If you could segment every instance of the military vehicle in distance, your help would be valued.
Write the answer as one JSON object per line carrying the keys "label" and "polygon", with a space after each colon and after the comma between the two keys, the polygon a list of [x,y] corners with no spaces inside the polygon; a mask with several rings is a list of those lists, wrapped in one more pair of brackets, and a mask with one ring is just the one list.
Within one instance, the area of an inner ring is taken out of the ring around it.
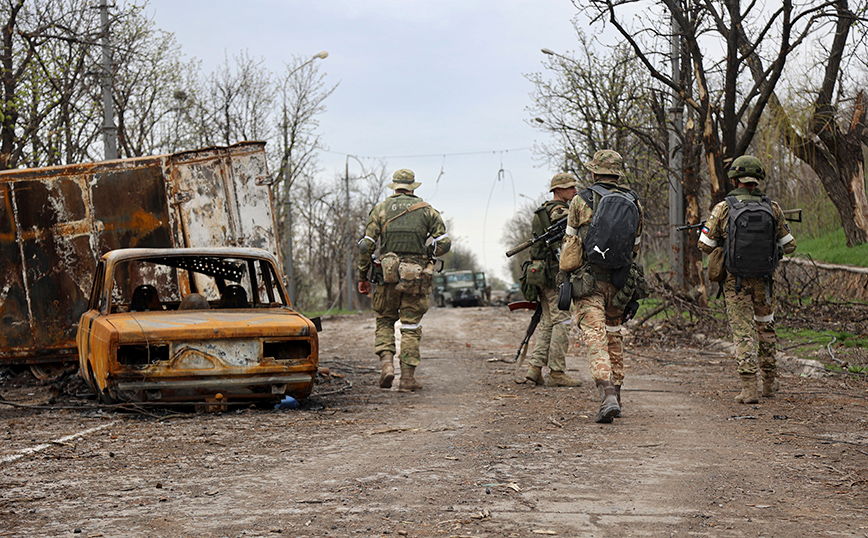
{"label": "military vehicle in distance", "polygon": [[434,275],[433,303],[439,307],[450,305],[454,307],[461,306],[484,306],[489,303],[490,291],[487,285],[484,272],[476,272],[469,270],[456,270]]}

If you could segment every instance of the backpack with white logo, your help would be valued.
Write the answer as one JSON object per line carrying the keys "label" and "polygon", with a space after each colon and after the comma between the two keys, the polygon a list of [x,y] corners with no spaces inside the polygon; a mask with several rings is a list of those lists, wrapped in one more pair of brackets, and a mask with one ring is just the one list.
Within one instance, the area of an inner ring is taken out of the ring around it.
{"label": "backpack with white logo", "polygon": [[725,199],[729,207],[729,213],[726,238],[724,245],[726,270],[731,274],[741,278],[767,278],[772,276],[778,264],[779,256],[776,234],[777,223],[773,215],[770,198],[763,196],[759,201],[739,200],[734,196],[729,196]]}
{"label": "backpack with white logo", "polygon": [[[630,266],[639,222],[638,196],[633,190],[622,191],[606,189],[597,183],[578,193],[593,210],[593,217],[583,240],[586,261],[593,265],[605,268],[616,269]],[[600,195],[599,201],[594,205],[594,194]]]}

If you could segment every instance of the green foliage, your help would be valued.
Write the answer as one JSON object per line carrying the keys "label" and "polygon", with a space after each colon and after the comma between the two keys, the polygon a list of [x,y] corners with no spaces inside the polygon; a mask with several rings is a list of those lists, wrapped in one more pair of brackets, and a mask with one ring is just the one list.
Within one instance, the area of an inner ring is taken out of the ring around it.
{"label": "green foliage", "polygon": [[815,236],[802,239],[797,236],[798,247],[796,253],[802,255],[808,255],[813,259],[821,262],[868,267],[868,244],[862,244],[852,248],[847,248],[843,228],[839,227],[833,230]]}
{"label": "green foliage", "polygon": [[853,348],[859,348],[868,347],[868,336],[855,334],[844,331],[818,331],[807,328],[800,328],[778,327],[776,331],[779,339],[783,342],[788,342],[782,347],[787,351],[806,359],[816,359],[818,354],[823,354],[825,348],[831,344],[836,347]]}

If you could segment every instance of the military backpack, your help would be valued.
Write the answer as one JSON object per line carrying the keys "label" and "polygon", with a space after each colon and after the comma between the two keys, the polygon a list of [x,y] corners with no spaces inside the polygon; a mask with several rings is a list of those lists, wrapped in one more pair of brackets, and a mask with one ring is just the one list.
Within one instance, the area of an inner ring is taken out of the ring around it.
{"label": "military backpack", "polygon": [[739,278],[770,278],[774,273],[780,258],[776,235],[777,223],[773,213],[770,199],[763,195],[760,200],[738,200],[734,195],[725,198],[729,208],[727,232],[724,244],[726,271]]}
{"label": "military backpack", "polygon": [[[593,210],[593,216],[583,240],[586,261],[595,266],[610,269],[617,269],[630,266],[639,223],[638,197],[633,190],[610,190],[598,184],[594,184],[579,193],[582,198]],[[598,195],[599,199],[594,203]]]}

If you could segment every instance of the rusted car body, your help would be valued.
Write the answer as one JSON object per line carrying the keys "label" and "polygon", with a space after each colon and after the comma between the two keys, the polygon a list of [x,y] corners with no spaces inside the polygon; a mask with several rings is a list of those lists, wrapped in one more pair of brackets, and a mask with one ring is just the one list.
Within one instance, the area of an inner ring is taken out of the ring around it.
{"label": "rusted car body", "polygon": [[215,147],[175,154],[77,165],[0,172],[0,364],[20,363],[41,364],[75,360],[75,337],[79,318],[86,309],[97,259],[110,250],[124,248],[214,247],[235,246],[262,248],[279,257],[272,208],[272,198],[263,142],[245,142],[227,147]]}
{"label": "rusted car body", "polygon": [[222,249],[122,249],[109,252],[99,260],[87,312],[82,315],[78,330],[79,373],[104,402],[137,401],[185,402],[202,401],[229,403],[240,401],[278,399],[290,394],[298,401],[310,395],[318,365],[318,335],[316,323],[290,308],[281,273],[274,255],[259,249],[226,248]]}

